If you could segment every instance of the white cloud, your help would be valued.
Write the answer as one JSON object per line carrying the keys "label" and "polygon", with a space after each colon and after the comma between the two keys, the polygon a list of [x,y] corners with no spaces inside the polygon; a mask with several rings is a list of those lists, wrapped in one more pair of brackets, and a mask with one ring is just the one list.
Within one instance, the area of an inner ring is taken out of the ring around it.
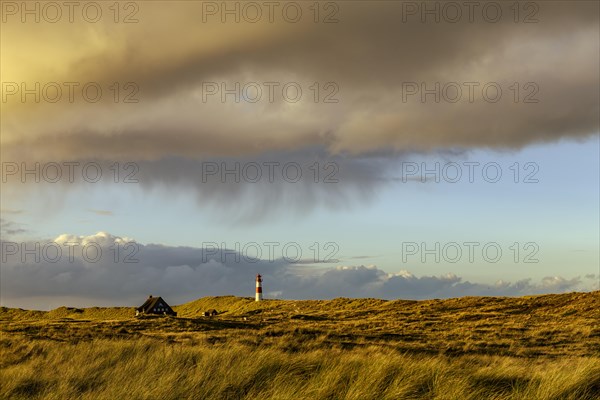
{"label": "white cloud", "polygon": [[[435,276],[417,276],[406,270],[395,273],[387,273],[374,265],[364,266],[341,265],[336,267],[315,269],[305,265],[291,264],[283,260],[249,262],[242,257],[237,263],[231,255],[222,263],[220,252],[208,258],[204,248],[174,247],[152,244],[141,244],[130,239],[100,232],[91,236],[61,235],[54,240],[58,247],[69,243],[73,257],[65,250],[59,262],[51,262],[55,255],[52,248],[44,245],[50,242],[40,243],[39,261],[30,253],[22,263],[22,251],[15,252],[11,242],[2,241],[1,289],[3,305],[46,309],[48,304],[55,305],[59,298],[72,306],[91,305],[134,305],[150,294],[165,296],[174,304],[180,303],[204,296],[225,295],[254,296],[254,275],[261,272],[267,297],[295,299],[350,297],[363,297],[419,299],[485,295],[510,296],[595,289],[578,278],[548,277],[536,284],[527,279],[512,283],[504,280],[491,284],[469,282],[454,274]],[[92,249],[101,248],[102,257],[95,261],[95,251],[83,252],[85,247]],[[119,262],[115,262],[115,248],[120,248]],[[124,262],[124,255],[130,255],[135,262]],[[35,248],[34,243],[26,243],[27,249]],[[131,247],[129,251],[123,251],[128,243]]]}

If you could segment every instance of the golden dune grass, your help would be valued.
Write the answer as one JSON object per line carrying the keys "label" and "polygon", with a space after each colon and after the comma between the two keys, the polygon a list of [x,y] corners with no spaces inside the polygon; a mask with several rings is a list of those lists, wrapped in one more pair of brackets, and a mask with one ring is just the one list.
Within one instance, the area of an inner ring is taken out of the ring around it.
{"label": "golden dune grass", "polygon": [[2,374],[0,396],[7,399],[238,399],[422,399],[593,399],[600,387],[600,359],[596,357],[549,359],[544,360],[489,356],[414,356],[374,347],[348,351],[331,349],[292,353],[273,348],[251,348],[239,345],[209,347],[166,343],[154,339],[131,340],[111,340],[101,339],[71,344],[43,340],[34,342],[13,338],[2,340]]}
{"label": "golden dune grass", "polygon": [[[600,292],[516,298],[471,298],[419,301],[386,301],[374,299],[338,299],[327,301],[268,301],[257,303],[248,298],[224,297],[204,298],[176,307],[180,317],[136,319],[131,308],[58,309],[46,313],[0,308],[0,398],[88,399],[256,399],[594,399],[600,388]],[[216,307],[221,313],[213,318],[198,317],[203,310]]]}

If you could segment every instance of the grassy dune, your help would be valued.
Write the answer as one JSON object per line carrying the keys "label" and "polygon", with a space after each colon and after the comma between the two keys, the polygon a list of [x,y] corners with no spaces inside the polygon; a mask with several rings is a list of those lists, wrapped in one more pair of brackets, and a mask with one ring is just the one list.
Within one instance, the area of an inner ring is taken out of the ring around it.
{"label": "grassy dune", "polygon": [[[263,398],[286,399],[593,399],[600,386],[600,292],[514,298],[468,298],[422,301],[387,301],[372,299],[336,299],[328,301],[293,301],[273,300],[256,303],[249,298],[225,297],[204,298],[176,307],[180,317],[135,319],[131,308],[61,308],[48,312],[0,308],[0,398],[44,398],[243,399]],[[198,317],[203,311],[211,308],[221,311],[218,317]]]}

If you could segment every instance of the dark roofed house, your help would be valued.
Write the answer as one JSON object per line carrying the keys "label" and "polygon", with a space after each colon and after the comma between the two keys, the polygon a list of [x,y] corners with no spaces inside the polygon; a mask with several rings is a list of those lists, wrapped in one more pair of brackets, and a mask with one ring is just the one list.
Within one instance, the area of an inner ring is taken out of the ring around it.
{"label": "dark roofed house", "polygon": [[213,309],[210,310],[204,312],[204,314],[205,317],[215,316],[219,314],[218,313],[217,310]]}
{"label": "dark roofed house", "polygon": [[175,316],[178,314],[160,297],[154,297],[150,295],[143,305],[136,309],[136,316],[148,314],[153,315],[166,315]]}

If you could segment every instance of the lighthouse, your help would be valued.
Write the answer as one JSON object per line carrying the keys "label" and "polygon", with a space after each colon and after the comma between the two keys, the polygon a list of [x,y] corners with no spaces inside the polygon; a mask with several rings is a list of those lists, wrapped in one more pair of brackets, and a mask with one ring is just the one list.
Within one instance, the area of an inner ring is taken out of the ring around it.
{"label": "lighthouse", "polygon": [[255,300],[257,301],[261,301],[262,299],[262,279],[260,274],[257,274],[256,279],[256,295]]}

